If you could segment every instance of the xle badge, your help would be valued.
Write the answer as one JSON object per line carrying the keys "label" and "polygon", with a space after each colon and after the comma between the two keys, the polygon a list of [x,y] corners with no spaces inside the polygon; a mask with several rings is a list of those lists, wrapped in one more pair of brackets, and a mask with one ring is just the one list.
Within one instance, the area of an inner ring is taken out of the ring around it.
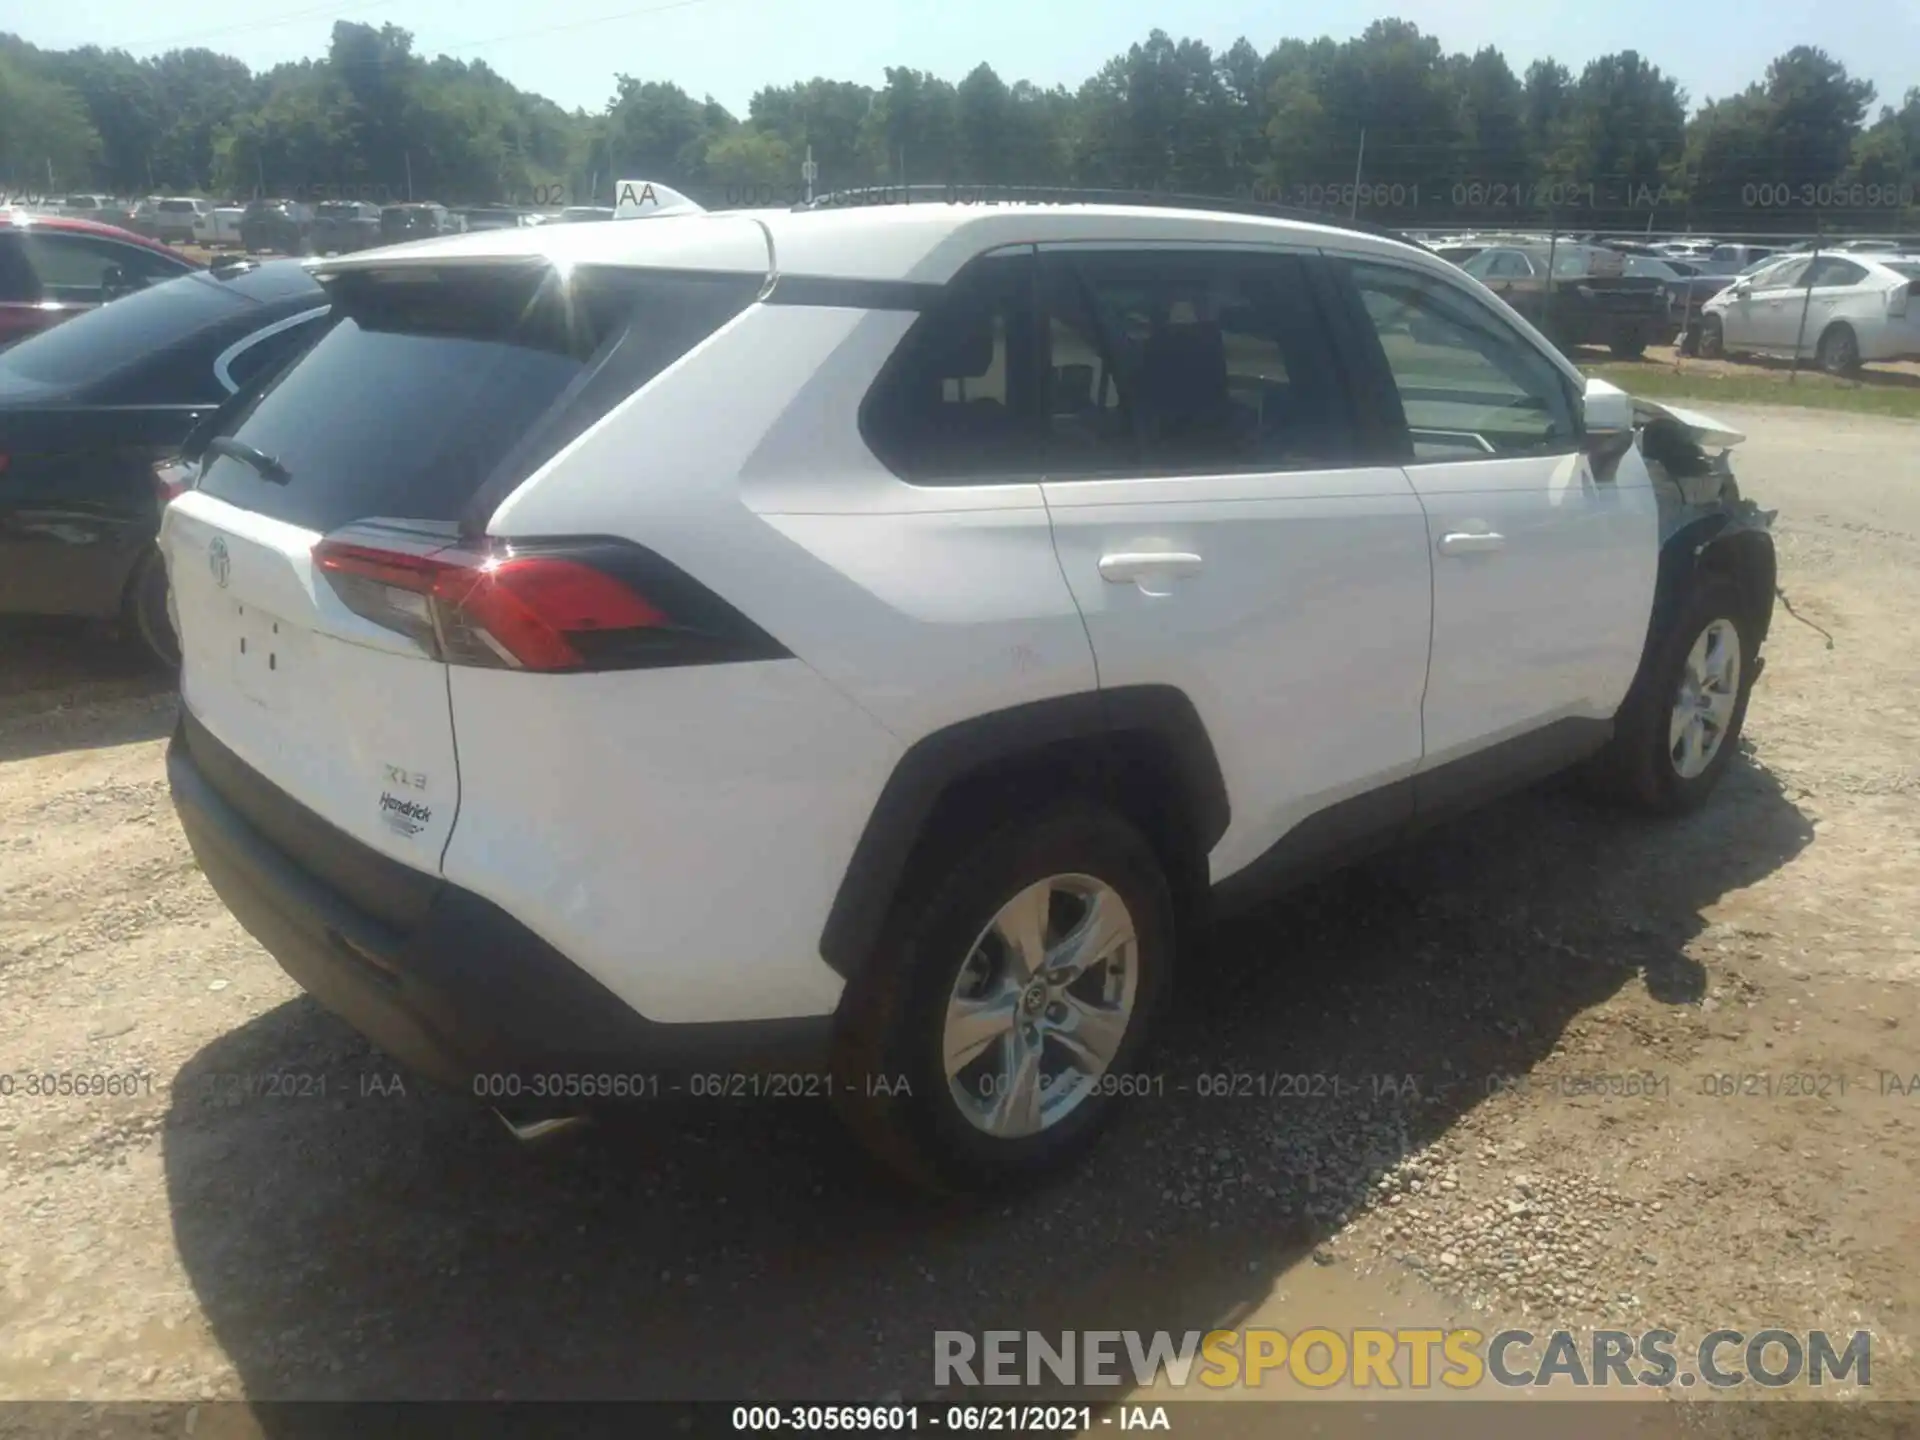
{"label": "xle badge", "polygon": [[228,588],[230,578],[230,558],[227,546],[222,538],[214,537],[207,552],[210,570],[219,587]]}
{"label": "xle badge", "polygon": [[380,809],[383,820],[397,833],[410,837],[419,834],[431,820],[431,808],[427,805],[397,797],[389,792],[383,791],[380,802]]}

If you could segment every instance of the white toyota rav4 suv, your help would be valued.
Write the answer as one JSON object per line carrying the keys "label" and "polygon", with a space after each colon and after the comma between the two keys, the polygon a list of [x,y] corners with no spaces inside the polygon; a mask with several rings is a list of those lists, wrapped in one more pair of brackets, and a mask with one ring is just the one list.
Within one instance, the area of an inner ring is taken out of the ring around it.
{"label": "white toyota rav4 suv", "polygon": [[286,370],[223,414],[162,526],[184,654],[171,789],[199,864],[236,916],[302,985],[395,1057],[493,1104],[520,1130],[706,1076],[813,1077],[885,1161],[930,1187],[979,1187],[1051,1167],[1095,1134],[1211,915],[1576,762],[1617,793],[1659,812],[1702,801],[1733,755],[1775,596],[1770,518],[1736,495],[1724,448],[1741,437],[1701,417],[1642,405],[1582,374],[1478,282],[1412,244],[1330,223],[1116,203],[815,206],[463,235],[314,263],[334,302],[323,332]]}

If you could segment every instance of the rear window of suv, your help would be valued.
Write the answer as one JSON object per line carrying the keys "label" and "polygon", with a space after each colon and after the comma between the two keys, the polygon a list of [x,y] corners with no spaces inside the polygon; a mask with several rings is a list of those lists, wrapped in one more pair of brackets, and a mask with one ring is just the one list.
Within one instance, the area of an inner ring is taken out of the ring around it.
{"label": "rear window of suv", "polygon": [[232,418],[226,433],[277,460],[288,479],[270,482],[244,462],[223,455],[208,462],[198,487],[235,505],[320,532],[372,516],[464,523],[477,531],[509,489],[750,303],[762,288],[763,276],[580,267],[564,280],[548,269],[350,271],[331,283],[336,312],[325,336]]}

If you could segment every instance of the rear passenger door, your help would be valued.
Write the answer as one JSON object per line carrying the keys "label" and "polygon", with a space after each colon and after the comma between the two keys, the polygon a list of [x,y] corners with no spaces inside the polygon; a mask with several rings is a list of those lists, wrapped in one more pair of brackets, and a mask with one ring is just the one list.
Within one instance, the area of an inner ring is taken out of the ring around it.
{"label": "rear passenger door", "polygon": [[1422,806],[1443,809],[1478,787],[1502,788],[1522,769],[1550,769],[1603,736],[1638,666],[1650,616],[1658,547],[1655,499],[1643,467],[1610,467],[1599,476],[1586,453],[1576,384],[1540,347],[1466,287],[1410,264],[1333,261],[1357,329],[1385,376],[1384,399],[1404,419],[1406,475],[1425,508],[1433,558],[1433,642],[1422,714],[1426,781],[1416,787]]}
{"label": "rear passenger door", "polygon": [[1869,273],[1865,266],[1838,256],[1817,257],[1810,269],[1801,276],[1800,285],[1785,308],[1786,322],[1781,346],[1791,349],[1797,342],[1809,355],[1815,351],[1820,337],[1832,321],[1845,317],[1849,301],[1866,296],[1877,308],[1879,296],[1858,289]]}
{"label": "rear passenger door", "polygon": [[[1171,683],[1192,699],[1210,735],[1228,788],[1232,822],[1210,858],[1215,881],[1268,854],[1276,864],[1337,848],[1345,833],[1391,827],[1410,811],[1409,777],[1421,758],[1419,707],[1427,660],[1431,578],[1422,510],[1401,468],[1368,457],[1316,286],[1317,256],[1241,247],[1125,248],[1065,244],[1041,246],[1042,332],[1048,388],[1045,497],[1062,566],[1089,630],[1102,688]],[[1285,844],[1276,844],[1316,813],[1320,819]]]}

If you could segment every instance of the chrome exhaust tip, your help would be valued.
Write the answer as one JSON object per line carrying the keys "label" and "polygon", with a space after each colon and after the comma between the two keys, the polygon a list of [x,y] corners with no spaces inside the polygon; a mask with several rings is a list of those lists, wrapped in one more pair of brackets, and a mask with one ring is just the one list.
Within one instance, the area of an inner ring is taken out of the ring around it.
{"label": "chrome exhaust tip", "polygon": [[591,1123],[590,1117],[585,1115],[564,1116],[528,1121],[515,1121],[496,1108],[494,1112],[516,1140],[526,1143],[548,1139],[559,1134],[587,1126]]}

